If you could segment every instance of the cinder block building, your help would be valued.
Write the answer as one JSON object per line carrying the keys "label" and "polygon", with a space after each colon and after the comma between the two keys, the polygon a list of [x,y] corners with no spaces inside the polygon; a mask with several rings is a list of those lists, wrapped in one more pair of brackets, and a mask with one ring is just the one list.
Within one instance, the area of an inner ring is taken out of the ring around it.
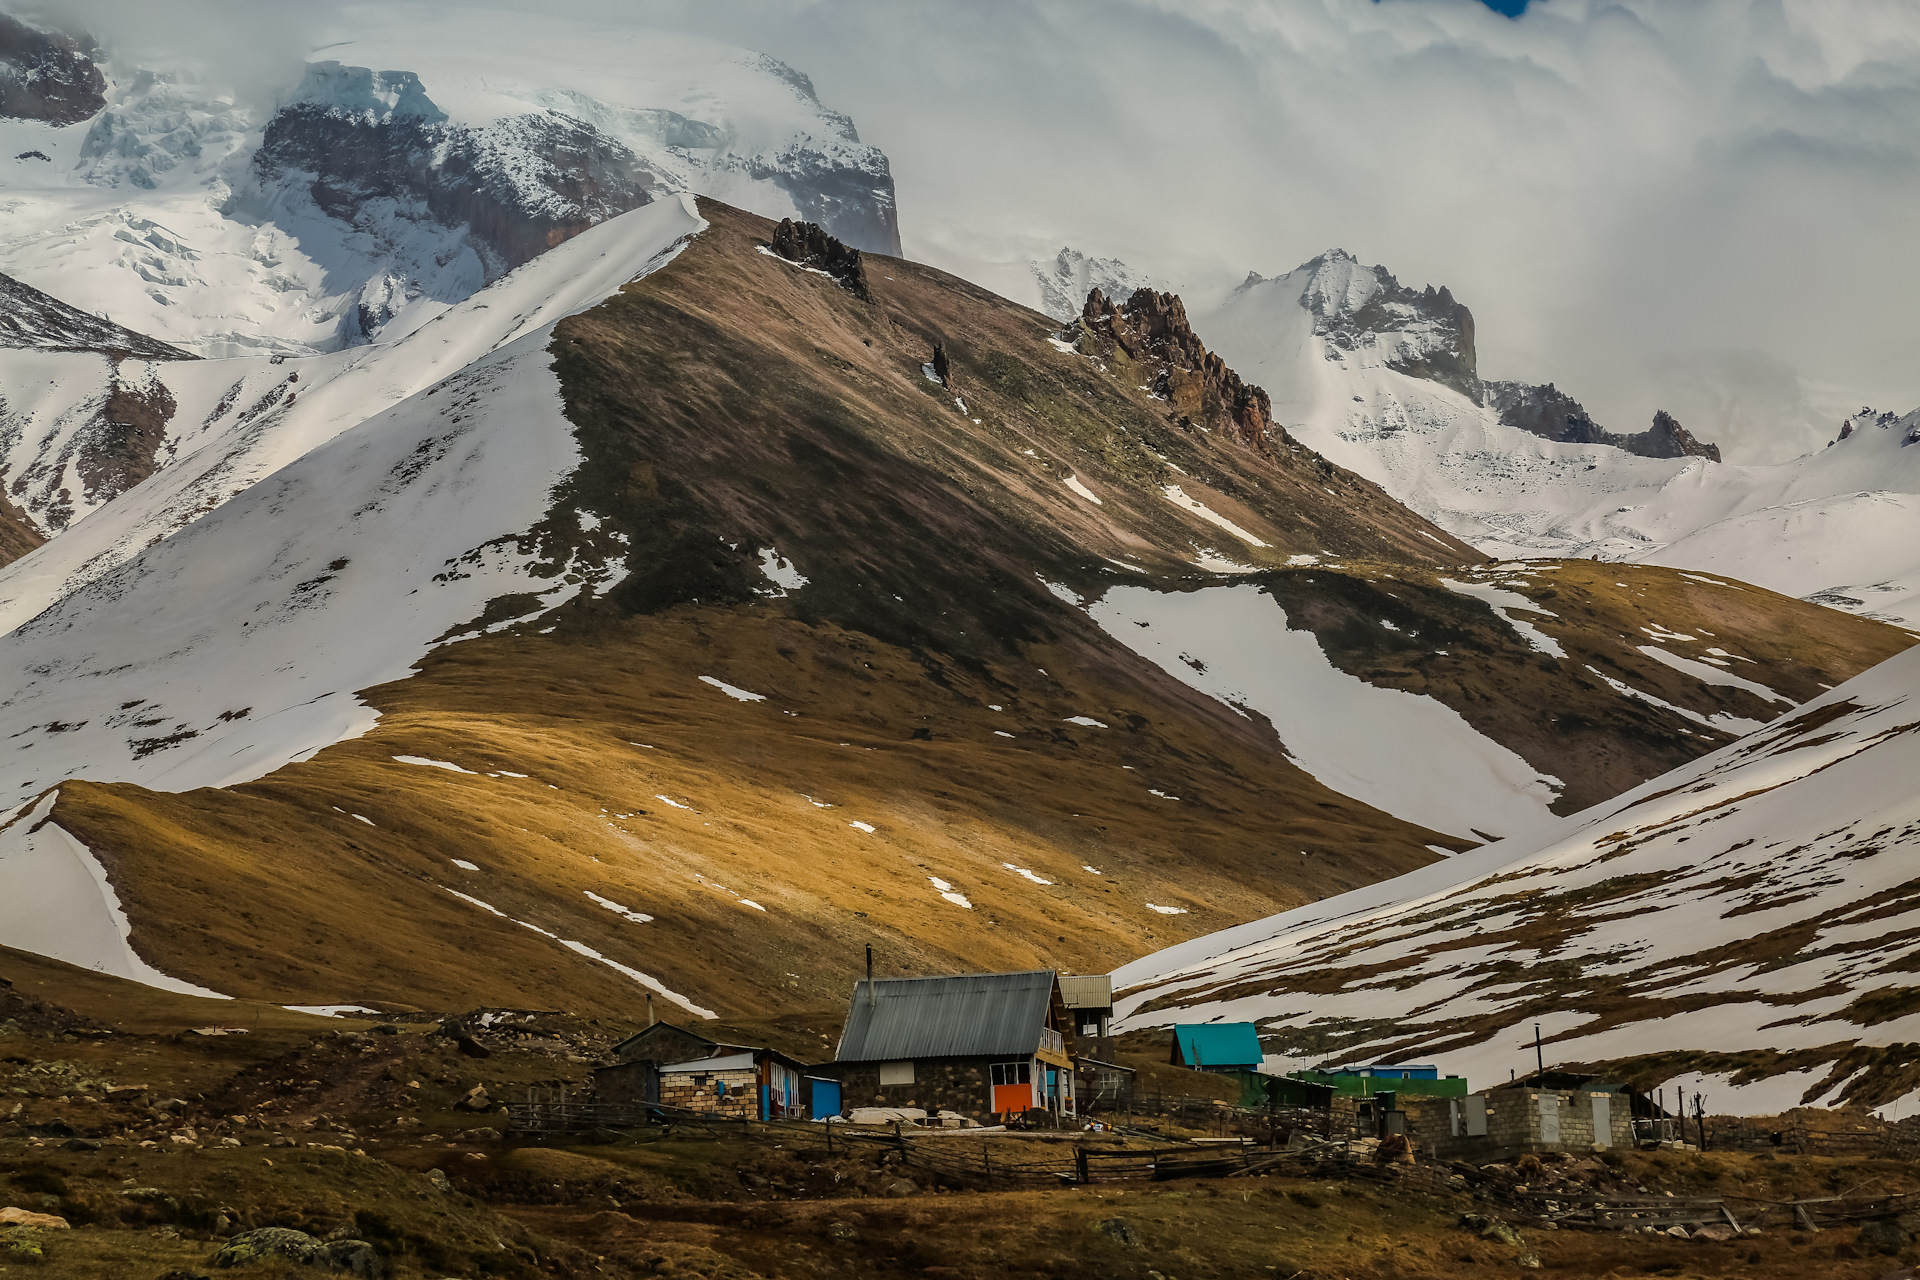
{"label": "cinder block building", "polygon": [[1436,1158],[1484,1162],[1510,1159],[1529,1152],[1556,1151],[1579,1152],[1633,1147],[1631,1098],[1618,1083],[1590,1081],[1576,1085],[1554,1080],[1544,1084],[1522,1081],[1462,1097],[1406,1099],[1409,1135],[1425,1144]]}

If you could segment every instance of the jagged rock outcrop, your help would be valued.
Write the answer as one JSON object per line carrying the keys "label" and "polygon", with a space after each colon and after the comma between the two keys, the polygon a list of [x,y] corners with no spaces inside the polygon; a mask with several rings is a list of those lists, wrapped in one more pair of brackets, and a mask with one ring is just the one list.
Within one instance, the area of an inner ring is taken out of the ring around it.
{"label": "jagged rock outcrop", "polygon": [[824,271],[838,280],[857,297],[868,301],[871,297],[862,253],[829,234],[820,225],[810,222],[796,222],[789,218],[781,221],[773,233],[770,248],[776,255],[801,265]]}
{"label": "jagged rock outcrop", "polygon": [[[269,186],[302,176],[315,206],[339,221],[358,226],[372,208],[391,207],[403,218],[465,230],[489,281],[597,223],[650,202],[661,185],[628,147],[583,121],[555,112],[533,112],[477,126],[452,122],[429,98],[419,78],[411,72],[381,72],[323,62],[311,64],[296,98],[272,117],[252,162],[256,177]],[[380,299],[363,299],[348,320],[361,331],[380,311]],[[384,297],[392,282],[377,282]]]}
{"label": "jagged rock outcrop", "polygon": [[933,348],[931,364],[935,377],[949,390],[954,390],[953,372],[950,361],[943,343],[936,341]]}
{"label": "jagged rock outcrop", "polygon": [[1645,432],[1619,438],[1620,447],[1636,455],[1654,458],[1700,457],[1716,462],[1722,461],[1718,445],[1700,441],[1664,410],[1658,410],[1655,415],[1651,428]]}
{"label": "jagged rock outcrop", "polygon": [[1097,288],[1091,290],[1082,309],[1081,324],[1093,335],[1109,342],[1133,362],[1160,367],[1153,373],[1152,392],[1172,405],[1179,425],[1196,421],[1208,426],[1223,418],[1231,423],[1243,444],[1265,451],[1269,435],[1275,433],[1269,396],[1264,389],[1246,383],[1217,355],[1210,353],[1189,325],[1184,304],[1177,295],[1141,288],[1123,304],[1116,304]]}
{"label": "jagged rock outcrop", "polygon": [[1614,444],[1610,433],[1596,423],[1580,403],[1556,388],[1554,384],[1532,385],[1517,382],[1489,381],[1484,384],[1487,406],[1498,413],[1502,422],[1554,442],[1581,444]]}
{"label": "jagged rock outcrop", "polygon": [[0,12],[0,118],[39,120],[62,126],[87,119],[104,108],[105,79],[92,58],[98,48],[90,37],[42,31]]}
{"label": "jagged rock outcrop", "polygon": [[1646,458],[1702,457],[1716,462],[1722,460],[1718,446],[1698,440],[1664,410],[1657,412],[1650,430],[1626,435],[1610,432],[1597,424],[1580,403],[1550,384],[1541,385],[1493,381],[1485,383],[1486,404],[1498,413],[1502,422],[1548,440],[1564,443],[1609,445]]}
{"label": "jagged rock outcrop", "polygon": [[46,351],[98,351],[119,359],[188,360],[195,356],[80,309],[0,272],[0,348],[22,348]]}
{"label": "jagged rock outcrop", "polygon": [[[1307,274],[1300,302],[1315,318],[1315,333],[1329,341],[1332,356],[1369,349],[1381,350],[1388,368],[1454,388],[1479,404],[1484,390],[1477,373],[1474,320],[1468,307],[1456,301],[1446,286],[1416,290],[1402,285],[1382,266],[1366,267],[1346,251],[1336,249],[1318,256],[1298,270]],[[1255,275],[1243,287],[1262,282]]]}

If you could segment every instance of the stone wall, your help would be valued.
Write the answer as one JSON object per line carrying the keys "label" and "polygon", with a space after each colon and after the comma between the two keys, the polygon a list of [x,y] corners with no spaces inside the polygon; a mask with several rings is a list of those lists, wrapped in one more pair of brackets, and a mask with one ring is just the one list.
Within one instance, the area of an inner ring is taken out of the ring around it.
{"label": "stone wall", "polygon": [[944,1110],[986,1121],[990,1115],[989,1059],[961,1058],[914,1061],[914,1083],[882,1086],[879,1082],[879,1063],[836,1064],[831,1070],[842,1080],[842,1103],[845,1108],[884,1107],[915,1107],[933,1113]]}
{"label": "stone wall", "polygon": [[759,1118],[759,1084],[757,1071],[750,1067],[728,1071],[664,1073],[660,1079],[660,1104],[726,1117],[743,1118]]}

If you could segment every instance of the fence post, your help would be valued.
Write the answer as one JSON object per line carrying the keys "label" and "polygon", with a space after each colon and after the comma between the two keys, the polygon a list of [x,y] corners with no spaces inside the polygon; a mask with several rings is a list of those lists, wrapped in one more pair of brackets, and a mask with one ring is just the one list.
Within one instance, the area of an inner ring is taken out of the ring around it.
{"label": "fence post", "polygon": [[1077,1173],[1079,1182],[1083,1184],[1091,1183],[1087,1150],[1083,1147],[1077,1147],[1075,1152]]}

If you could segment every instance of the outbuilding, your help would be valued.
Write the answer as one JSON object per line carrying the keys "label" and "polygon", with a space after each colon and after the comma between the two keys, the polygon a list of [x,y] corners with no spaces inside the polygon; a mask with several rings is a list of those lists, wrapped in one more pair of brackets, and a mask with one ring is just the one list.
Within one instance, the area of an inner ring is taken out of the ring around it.
{"label": "outbuilding", "polygon": [[1076,1095],[1070,1046],[1073,1024],[1054,970],[857,981],[832,1070],[843,1083],[843,1102],[848,1108],[881,1107],[920,1108],[930,1113],[945,1110],[978,1119],[1016,1115],[1039,1109],[1063,1114],[1076,1111]]}
{"label": "outbuilding", "polygon": [[1173,1065],[1217,1073],[1254,1072],[1262,1065],[1263,1055],[1255,1026],[1252,1022],[1228,1023],[1177,1024],[1172,1028],[1174,1036],[1170,1060]]}

